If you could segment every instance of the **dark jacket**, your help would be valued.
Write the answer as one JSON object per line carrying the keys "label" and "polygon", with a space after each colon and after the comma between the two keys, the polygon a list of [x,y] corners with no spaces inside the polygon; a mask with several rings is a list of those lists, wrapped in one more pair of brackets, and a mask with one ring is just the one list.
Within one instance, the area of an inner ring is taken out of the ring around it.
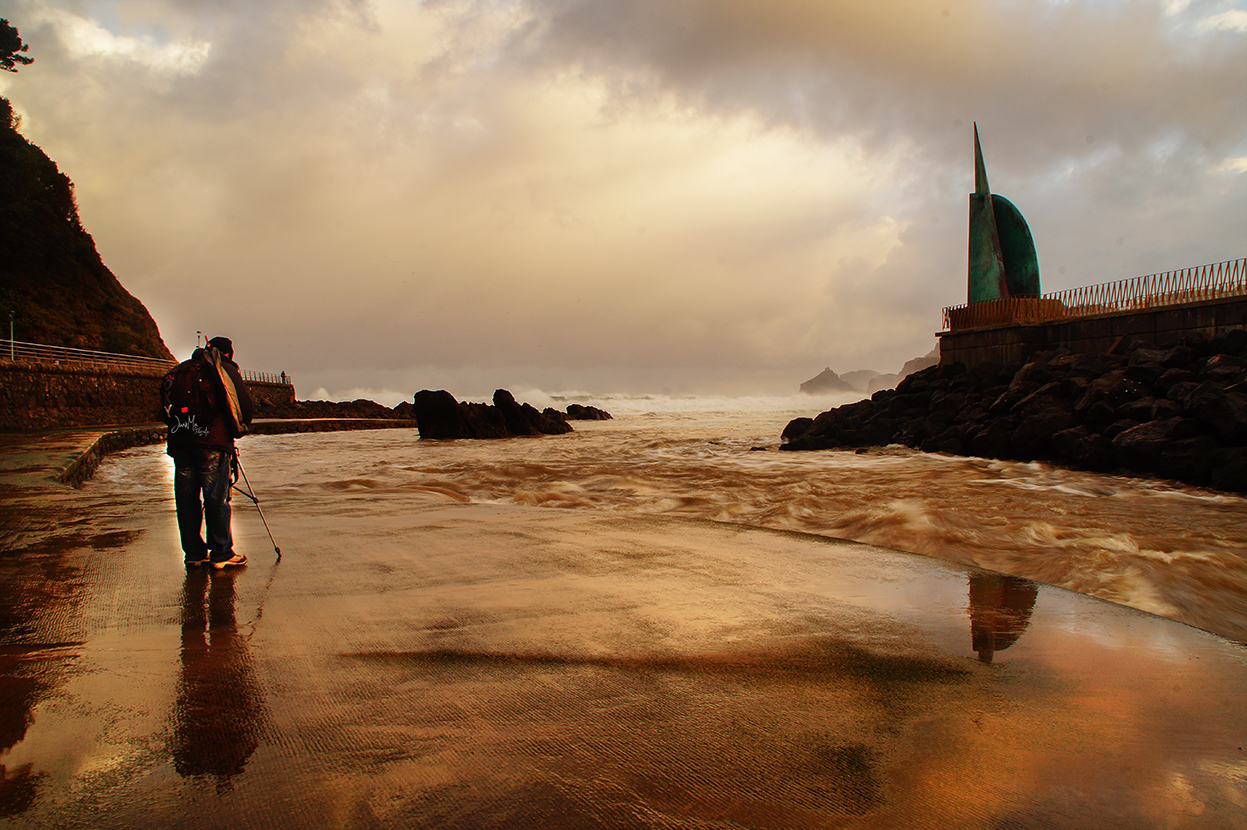
{"label": "dark jacket", "polygon": [[[174,418],[168,419],[168,452],[172,455],[175,449],[197,447],[234,450],[234,439],[245,433],[254,416],[254,403],[235,363],[213,348],[195,349],[190,360],[200,364],[201,375],[212,388],[213,407],[205,422],[197,424],[192,428]],[[162,405],[168,406],[166,389],[162,386]]]}

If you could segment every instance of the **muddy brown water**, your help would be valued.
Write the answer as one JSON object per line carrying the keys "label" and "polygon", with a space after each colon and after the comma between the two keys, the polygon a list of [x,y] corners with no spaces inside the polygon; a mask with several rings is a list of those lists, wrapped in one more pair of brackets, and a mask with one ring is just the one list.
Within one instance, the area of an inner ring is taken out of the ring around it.
{"label": "muddy brown water", "polygon": [[415,501],[508,504],[668,515],[798,531],[869,543],[1025,577],[1127,605],[1247,642],[1247,498],[1160,481],[1077,472],[1044,465],[923,454],[898,448],[861,454],[847,451],[800,453],[750,451],[757,446],[774,450],[787,413],[748,412],[637,414],[614,421],[578,423],[576,433],[556,440],[485,442],[423,442],[400,439],[390,432],[346,433],[311,442],[296,436],[272,439],[245,451],[272,495],[294,501],[335,493],[354,506],[400,493]]}
{"label": "muddy brown water", "polygon": [[[879,454],[774,452],[774,419],[754,415],[666,414],[581,425],[571,437],[493,442],[421,442],[404,430],[245,438],[241,456],[283,553],[280,564],[252,506],[235,498],[235,536],[250,565],[218,574],[183,571],[172,513],[171,468],[157,446],[111,455],[85,488],[9,497],[0,509],[0,696],[0,825],[18,827],[1004,827],[1237,827],[1247,822],[1247,651],[1240,643],[1126,607],[1127,603],[1242,639],[1243,500],[1208,492],[1047,468],[888,451]],[[1039,582],[962,567],[975,562]]]}

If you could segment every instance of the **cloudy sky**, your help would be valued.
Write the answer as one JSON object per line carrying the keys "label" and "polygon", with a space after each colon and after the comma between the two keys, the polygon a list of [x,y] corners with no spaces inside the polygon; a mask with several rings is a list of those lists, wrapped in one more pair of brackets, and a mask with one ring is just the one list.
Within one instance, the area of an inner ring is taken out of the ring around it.
{"label": "cloudy sky", "polygon": [[992,187],[1026,215],[1037,244],[1044,292],[1247,256],[1247,0],[426,0],[0,0],[0,14],[19,29],[36,63],[0,80],[32,139],[74,180],[83,222],[113,273],[151,310],[171,350],[188,355],[199,331],[232,336],[243,367],[293,373],[300,397],[369,394],[390,404],[420,388],[447,388],[462,399],[500,387],[554,391],[785,394],[825,367],[890,371],[934,347],[943,307],[965,302],[967,195],[973,187],[972,122],[978,123]]}

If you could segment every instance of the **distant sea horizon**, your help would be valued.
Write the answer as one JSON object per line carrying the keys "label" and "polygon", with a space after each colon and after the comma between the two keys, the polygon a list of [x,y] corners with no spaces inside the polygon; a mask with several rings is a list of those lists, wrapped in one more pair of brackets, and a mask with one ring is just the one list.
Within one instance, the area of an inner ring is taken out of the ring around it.
{"label": "distant sea horizon", "polygon": [[[495,388],[506,388],[520,403],[528,403],[540,409],[547,407],[562,409],[572,403],[597,406],[615,415],[638,415],[650,412],[674,413],[765,412],[806,414],[823,411],[870,397],[868,392],[839,392],[819,395],[796,392],[786,395],[775,394],[737,395],[706,393],[680,393],[658,392],[642,393],[620,392],[595,393],[576,390],[550,391],[530,387],[501,385]],[[299,394],[299,399],[346,402],[364,398],[391,408],[404,401],[410,402],[416,391],[405,392],[389,389],[357,388],[333,391],[320,387],[308,395]],[[458,401],[489,402],[495,390],[462,392],[454,389],[447,389]]]}

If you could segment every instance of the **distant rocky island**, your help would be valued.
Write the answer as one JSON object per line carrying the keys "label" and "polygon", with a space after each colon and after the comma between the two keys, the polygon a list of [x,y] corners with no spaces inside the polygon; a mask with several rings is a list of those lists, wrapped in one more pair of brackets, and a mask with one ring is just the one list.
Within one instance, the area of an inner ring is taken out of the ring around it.
{"label": "distant rocky island", "polygon": [[923,357],[915,358],[906,362],[899,373],[885,374],[872,370],[858,370],[839,375],[828,367],[816,376],[800,384],[800,393],[812,395],[819,395],[843,393],[858,393],[871,394],[880,390],[894,388],[904,377],[936,364],[939,360],[937,351],[933,351]]}

